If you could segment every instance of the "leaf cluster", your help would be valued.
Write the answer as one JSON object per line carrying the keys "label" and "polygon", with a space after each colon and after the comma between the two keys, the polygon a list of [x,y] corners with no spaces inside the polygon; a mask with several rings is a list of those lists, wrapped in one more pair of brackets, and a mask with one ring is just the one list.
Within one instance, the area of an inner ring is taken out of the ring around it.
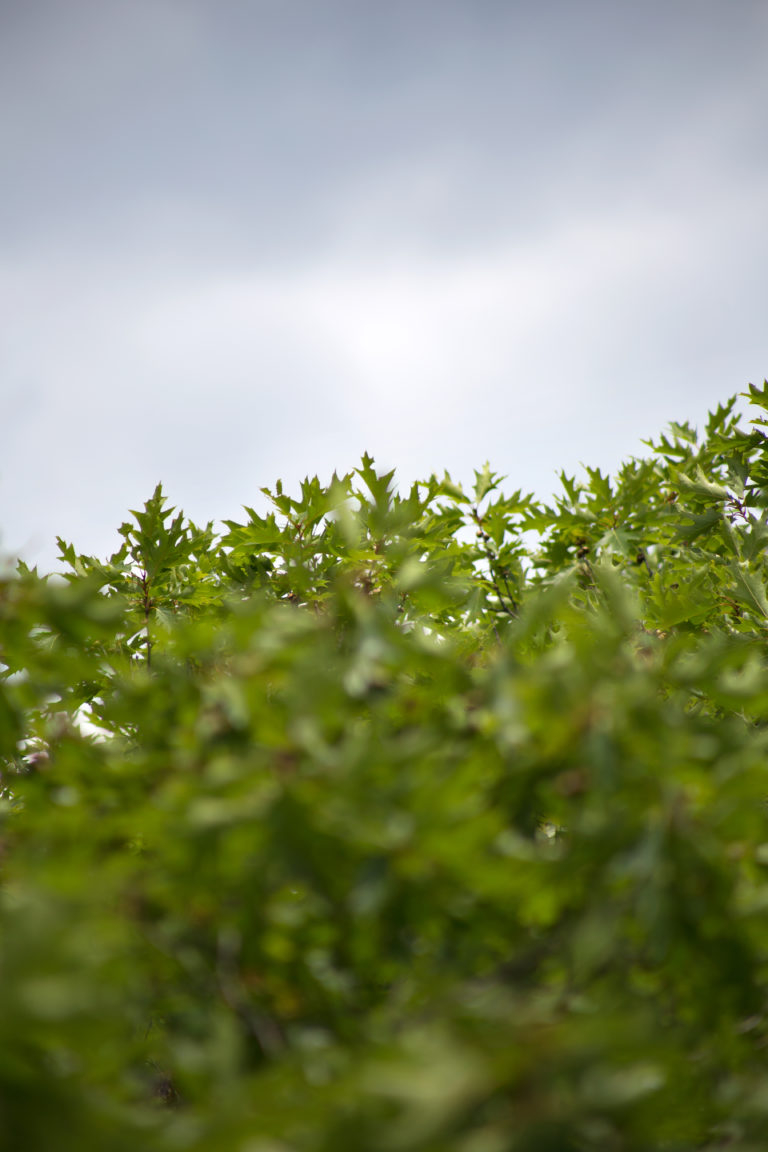
{"label": "leaf cluster", "polygon": [[145,1148],[153,1152],[525,1152],[535,1150],[753,1149],[761,1146],[768,1107],[768,827],[767,522],[766,385],[746,396],[759,415],[745,426],[733,398],[712,413],[702,434],[681,423],[610,477],[588,467],[582,480],[565,476],[551,505],[519,490],[507,497],[487,464],[467,491],[446,473],[400,492],[367,454],[349,475],[306,479],[296,495],[265,488],[270,510],[201,529],[168,505],[161,486],[120,530],[121,547],[104,562],[60,541],[62,573],[45,577],[21,564],[0,585],[0,1150]]}

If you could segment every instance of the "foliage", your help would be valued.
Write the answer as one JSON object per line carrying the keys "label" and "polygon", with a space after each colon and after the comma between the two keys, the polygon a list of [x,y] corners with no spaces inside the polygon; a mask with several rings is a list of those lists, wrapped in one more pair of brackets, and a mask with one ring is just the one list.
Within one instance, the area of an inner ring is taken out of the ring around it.
{"label": "foliage", "polygon": [[399,494],[367,455],[353,474],[304,482],[297,496],[264,489],[272,511],[202,529],[168,506],[161,487],[120,531],[122,547],[104,563],[60,541],[64,575],[44,577],[20,564],[0,581],[0,805],[0,1149],[189,1152],[457,1152],[761,1148],[768,1114],[768,827],[768,676],[766,672],[768,493],[768,384],[747,394],[762,416],[743,426],[735,397],[712,413],[702,436],[682,423],[611,477],[587,468],[583,482],[564,475],[552,506],[519,491],[507,497],[486,465],[468,493],[446,473]]}

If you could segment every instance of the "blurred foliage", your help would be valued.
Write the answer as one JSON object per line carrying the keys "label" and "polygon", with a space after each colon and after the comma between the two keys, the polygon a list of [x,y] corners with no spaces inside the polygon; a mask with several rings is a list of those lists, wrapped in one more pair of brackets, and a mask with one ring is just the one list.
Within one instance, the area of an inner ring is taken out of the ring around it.
{"label": "blurred foliage", "polygon": [[200,529],[167,505],[161,486],[120,530],[122,547],[104,563],[59,541],[64,573],[44,577],[21,563],[0,581],[0,1146],[12,1152],[135,1150],[174,1152],[558,1152],[764,1148],[768,1112],[768,685],[766,643],[768,620],[768,384],[746,394],[760,415],[744,426],[734,398],[712,413],[702,436],[682,423],[611,477],[588,468],[582,481],[564,475],[552,506],[502,486],[486,465],[467,492],[446,473],[400,494],[372,460],[326,486],[307,478],[297,496],[265,489],[271,512]]}

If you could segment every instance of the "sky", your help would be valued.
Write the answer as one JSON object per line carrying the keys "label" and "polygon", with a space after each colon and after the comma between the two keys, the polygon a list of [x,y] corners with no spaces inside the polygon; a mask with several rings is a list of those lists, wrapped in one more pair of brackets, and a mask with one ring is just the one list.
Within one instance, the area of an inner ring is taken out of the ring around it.
{"label": "sky", "polygon": [[768,374],[768,2],[750,0],[284,0],[0,0],[0,550],[48,571],[56,567],[56,535],[104,558],[119,547],[118,525],[162,483],[170,501],[198,523],[240,518],[279,477],[290,493],[308,476],[348,472],[366,451],[404,487],[446,469],[465,483],[485,461],[507,478],[503,487],[551,495],[561,469],[577,474],[582,463],[612,471],[677,419],[701,425],[710,409]]}

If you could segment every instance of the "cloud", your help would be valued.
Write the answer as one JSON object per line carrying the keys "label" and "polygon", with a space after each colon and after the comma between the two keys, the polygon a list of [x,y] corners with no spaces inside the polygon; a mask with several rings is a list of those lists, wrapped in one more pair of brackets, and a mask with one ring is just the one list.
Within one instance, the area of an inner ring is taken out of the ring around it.
{"label": "cloud", "polygon": [[102,551],[106,533],[161,480],[197,519],[234,514],[240,502],[254,502],[260,484],[352,467],[365,449],[406,481],[444,467],[464,476],[488,458],[515,483],[548,491],[557,467],[576,468],[579,459],[611,467],[671,419],[693,416],[765,373],[768,354],[763,313],[768,157],[762,147],[768,80],[762,61],[768,37],[765,4],[743,1],[737,18],[717,4],[646,5],[456,3],[400,2],[385,6],[234,1],[226,10],[202,0],[79,1],[13,9],[0,17],[0,100],[13,111],[0,128],[5,215],[0,227],[1,386],[0,475],[8,547],[64,534]]}

